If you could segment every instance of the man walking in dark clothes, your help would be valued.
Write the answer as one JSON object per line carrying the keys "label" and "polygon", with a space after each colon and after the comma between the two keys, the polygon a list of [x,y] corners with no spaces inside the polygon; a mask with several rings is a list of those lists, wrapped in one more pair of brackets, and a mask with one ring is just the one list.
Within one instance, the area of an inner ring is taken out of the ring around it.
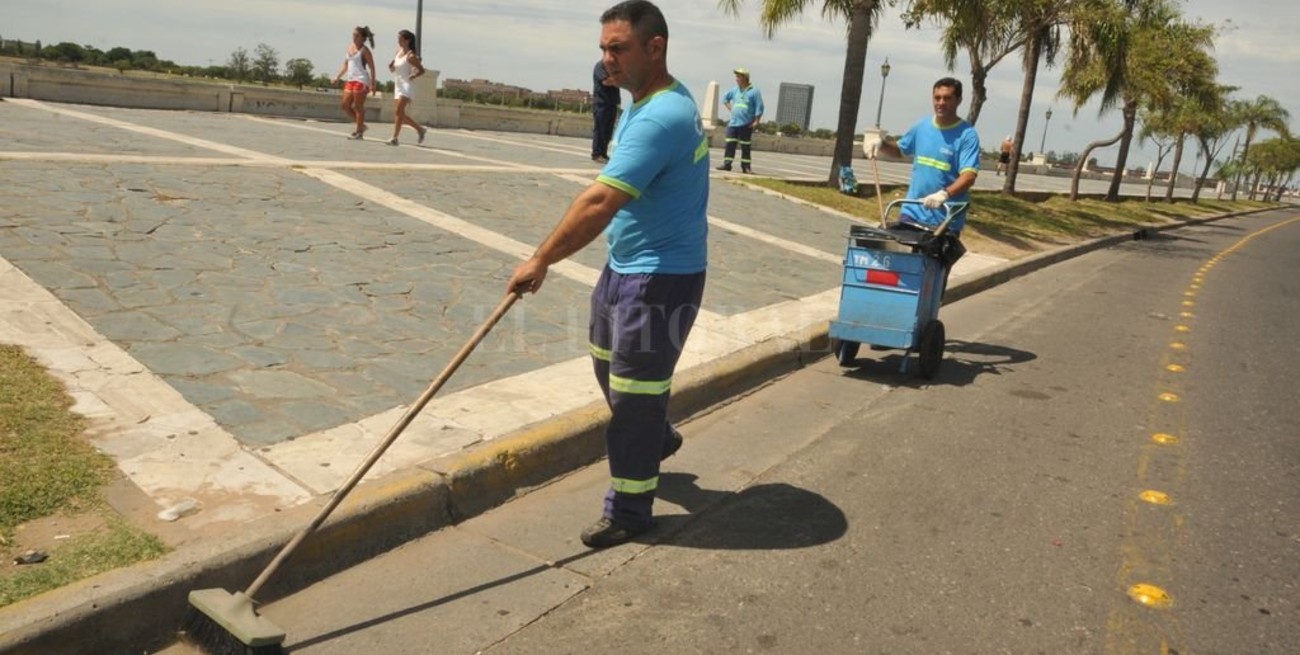
{"label": "man walking in dark clothes", "polygon": [[611,82],[602,60],[595,64],[593,76],[592,102],[594,118],[592,145],[592,161],[608,162],[608,149],[613,133],[620,106],[621,95],[619,87]]}
{"label": "man walking in dark clothes", "polygon": [[666,62],[668,28],[660,9],[646,0],[626,0],[603,13],[600,41],[605,68],[614,84],[631,92],[633,102],[617,127],[617,147],[594,183],[578,195],[554,230],[530,258],[516,268],[507,288],[513,293],[534,293],[540,288],[550,266],[574,254],[604,232],[608,246],[608,261],[591,295],[589,346],[595,375],[612,413],[605,435],[611,479],[600,519],[581,533],[582,543],[596,549],[628,542],[654,526],[652,508],[659,480],[660,462],[681,447],[682,437],[668,420],[668,404],[674,370],[701,305],[707,261],[707,204],[709,189],[709,147],[697,105],[684,84],[669,74]]}

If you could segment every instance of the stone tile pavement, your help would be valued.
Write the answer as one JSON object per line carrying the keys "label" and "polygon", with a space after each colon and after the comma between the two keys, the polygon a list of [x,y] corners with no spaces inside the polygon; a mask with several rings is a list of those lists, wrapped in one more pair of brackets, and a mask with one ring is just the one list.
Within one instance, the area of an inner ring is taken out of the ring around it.
{"label": "stone tile pavement", "polygon": [[[386,147],[377,124],[366,141],[348,142],[344,125],[246,116],[65,105],[6,99],[0,110],[0,340],[25,346],[69,386],[79,411],[93,419],[92,439],[161,510],[187,499],[198,500],[203,510],[182,520],[195,534],[231,528],[305,502],[337,487],[501,299],[509,272],[548,233],[575,194],[598,173],[582,139],[434,129],[423,146]],[[586,355],[586,297],[605,259],[602,245],[595,244],[554,269],[543,292],[518,304],[371,473],[373,477],[480,445],[598,399]],[[715,177],[711,192],[710,276],[703,314],[682,361],[684,370],[833,317],[845,234],[854,220],[757,190],[730,175]],[[759,173],[814,180],[830,166],[825,158],[758,153]],[[958,264],[954,281],[1000,263],[973,252]],[[886,182],[906,181],[907,165],[881,163]],[[1059,184],[1025,175],[1023,186]]]}

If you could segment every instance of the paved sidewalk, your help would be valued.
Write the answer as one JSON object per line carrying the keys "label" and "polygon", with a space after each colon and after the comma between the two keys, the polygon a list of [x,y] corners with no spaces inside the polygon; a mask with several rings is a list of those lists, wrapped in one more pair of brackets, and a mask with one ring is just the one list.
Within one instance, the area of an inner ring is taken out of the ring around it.
{"label": "paved sidewalk", "polygon": [[[145,577],[171,579],[158,593],[176,593],[176,578],[220,568],[222,584],[265,562],[263,554],[314,511],[314,503],[338,486],[501,299],[509,272],[548,233],[572,197],[597,174],[582,140],[534,135],[431,130],[424,146],[387,147],[378,139],[349,143],[342,125],[230,115],[130,110],[9,100],[0,104],[0,167],[7,181],[0,198],[0,341],[23,345],[68,386],[79,411],[92,419],[91,436],[150,501],[129,511],[146,528],[164,528],[178,551]],[[456,521],[504,499],[518,483],[535,483],[591,459],[602,413],[586,353],[586,298],[604,260],[603,248],[596,244],[554,269],[544,293],[521,301],[370,474],[387,478],[341,509],[336,543],[367,542],[349,555],[361,558],[414,532]],[[854,220],[715,177],[711,192],[710,278],[703,312],[683,359],[678,397],[683,406],[707,404],[707,395],[758,383],[774,358],[796,366],[835,312],[845,234]],[[62,610],[37,603],[0,621],[28,629],[102,606],[89,589],[77,588]],[[764,153],[762,173],[816,178],[830,165],[821,158]],[[950,286],[993,278],[1003,261],[971,252],[956,266]],[[404,511],[415,514],[392,534],[358,540],[346,530],[381,528]],[[189,499],[201,510],[165,527],[152,515]],[[144,581],[127,572],[106,583],[130,603]],[[884,163],[886,181],[905,181],[908,166]],[[322,568],[346,563],[319,555]],[[1060,181],[1041,179],[1045,191]]]}
{"label": "paved sidewalk", "polygon": [[[182,524],[200,534],[256,519],[333,490],[499,301],[509,272],[547,234],[573,195],[596,174],[577,139],[433,130],[425,147],[387,147],[375,139],[351,144],[337,125],[212,114],[130,110],[8,101],[0,106],[9,151],[0,154],[6,180],[0,231],[0,340],[24,345],[68,385],[80,412],[92,417],[94,440],[161,509],[194,498],[203,508]],[[479,444],[597,400],[585,348],[585,302],[605,257],[598,244],[557,268],[544,293],[520,303],[371,475],[375,477]],[[844,235],[851,220],[715,179],[712,194],[711,270],[704,314],[686,352],[684,369],[823,321],[833,314]],[[781,172],[813,172],[824,165],[807,157],[766,157]],[[998,261],[972,254],[959,265],[955,278]]]}

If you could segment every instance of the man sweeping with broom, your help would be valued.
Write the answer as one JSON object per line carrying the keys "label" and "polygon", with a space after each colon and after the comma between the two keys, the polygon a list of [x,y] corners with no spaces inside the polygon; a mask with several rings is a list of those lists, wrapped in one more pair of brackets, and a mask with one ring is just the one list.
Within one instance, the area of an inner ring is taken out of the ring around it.
{"label": "man sweeping with broom", "polygon": [[611,481],[600,519],[580,534],[583,543],[595,549],[622,544],[653,528],[652,506],[658,485],[660,461],[678,450],[683,439],[667,419],[671,383],[676,364],[699,309],[705,280],[708,182],[708,143],[695,102],[686,87],[669,74],[666,64],[668,29],[662,13],[649,1],[633,0],[613,6],[601,16],[603,63],[614,83],[632,93],[633,103],[626,111],[615,135],[616,148],[595,182],[577,197],[555,229],[532,257],[517,268],[507,287],[513,292],[537,292],[550,266],[576,253],[604,232],[608,243],[608,262],[591,296],[590,346],[596,377],[612,412],[606,435]]}
{"label": "man sweeping with broom", "polygon": [[658,482],[659,462],[682,446],[682,437],[666,419],[672,375],[702,300],[706,261],[708,174],[708,144],[695,103],[688,90],[668,73],[666,63],[668,29],[661,11],[647,0],[630,0],[611,7],[601,16],[603,63],[615,84],[632,92],[634,104],[627,109],[615,136],[617,148],[595,183],[579,194],[554,230],[532,257],[514,270],[505,300],[328,504],[242,594],[211,588],[191,592],[190,640],[212,655],[281,655],[286,633],[253,610],[253,597],[283,560],[320,524],[520,294],[538,292],[550,266],[574,254],[605,232],[609,247],[609,261],[592,295],[590,343],[597,379],[613,412],[607,435],[611,481],[601,518],[580,534],[583,543],[595,549],[622,544],[654,527],[652,507]]}

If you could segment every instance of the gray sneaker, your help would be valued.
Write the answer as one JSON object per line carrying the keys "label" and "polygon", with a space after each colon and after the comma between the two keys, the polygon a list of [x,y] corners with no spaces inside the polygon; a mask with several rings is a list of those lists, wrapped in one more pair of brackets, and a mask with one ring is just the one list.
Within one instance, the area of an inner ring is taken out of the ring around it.
{"label": "gray sneaker", "polygon": [[396,138],[392,138],[388,140],[385,143],[390,146],[398,146],[399,144],[398,140]]}

